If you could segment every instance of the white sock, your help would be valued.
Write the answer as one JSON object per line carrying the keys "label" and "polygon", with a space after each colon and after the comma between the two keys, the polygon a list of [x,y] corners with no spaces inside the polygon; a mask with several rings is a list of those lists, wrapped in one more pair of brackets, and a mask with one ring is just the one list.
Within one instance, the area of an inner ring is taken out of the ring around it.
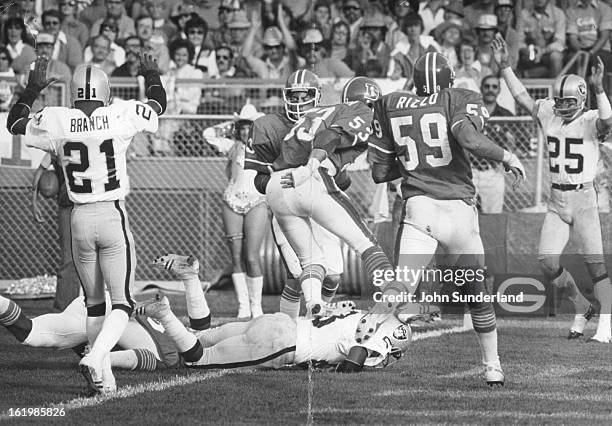
{"label": "white sock", "polygon": [[3,296],[0,296],[0,315],[4,314],[8,309],[10,304],[11,300]]}
{"label": "white sock", "polygon": [[138,358],[134,350],[123,350],[119,351],[115,351],[110,353],[111,366],[115,368],[123,369],[128,370],[133,370],[137,367],[138,363]]}
{"label": "white sock", "polygon": [[322,304],[322,298],[321,294],[322,284],[320,280],[315,278],[304,278],[301,283],[302,293],[306,302],[307,306],[311,306],[317,304]]}
{"label": "white sock", "polygon": [[103,386],[108,387],[115,387],[116,385],[114,376],[112,372],[111,364],[110,351],[103,357],[102,364],[103,382]]}
{"label": "white sock", "polygon": [[192,348],[196,343],[197,339],[195,335],[189,332],[181,322],[172,312],[169,312],[159,318],[165,330],[165,334],[174,342],[179,352],[184,352]]}
{"label": "white sock", "polygon": [[497,329],[489,332],[483,333],[476,333],[478,337],[479,343],[481,348],[483,365],[487,366],[499,366],[500,362],[498,354],[497,335]]}
{"label": "white sock", "polygon": [[104,316],[100,316],[92,317],[88,316],[86,322],[86,331],[88,339],[90,346],[93,346],[94,343],[103,326],[105,318]]}
{"label": "white sock", "polygon": [[612,294],[612,285],[609,278],[607,278],[598,282],[594,286],[594,293],[601,306],[600,310],[598,326],[597,327],[596,335],[601,336],[610,336],[612,332],[611,327]]}
{"label": "white sock", "polygon": [[104,320],[103,326],[93,344],[91,350],[90,355],[96,359],[102,360],[103,357],[110,352],[112,348],[116,345],[119,339],[125,330],[129,319],[128,313],[120,309],[113,309]]}
{"label": "white sock", "polygon": [[187,311],[190,319],[198,320],[206,317],[211,313],[205,297],[198,275],[194,275],[184,279],[183,282],[186,292]]}
{"label": "white sock", "polygon": [[262,301],[263,281],[263,276],[251,277],[247,275],[246,280],[248,291],[251,311],[253,318],[263,315],[262,307],[261,305]]}
{"label": "white sock", "polygon": [[249,296],[245,273],[241,272],[241,273],[232,273],[232,279],[234,286],[239,305],[238,317],[250,317],[251,313],[249,300]]}

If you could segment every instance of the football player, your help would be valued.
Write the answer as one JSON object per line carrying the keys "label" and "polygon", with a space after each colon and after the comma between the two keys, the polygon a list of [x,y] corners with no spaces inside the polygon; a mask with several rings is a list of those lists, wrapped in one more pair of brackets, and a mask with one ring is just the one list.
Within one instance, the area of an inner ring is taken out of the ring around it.
{"label": "football player", "polygon": [[[0,324],[7,328],[19,342],[26,346],[39,348],[72,349],[81,355],[88,340],[86,330],[87,312],[84,296],[77,297],[63,312],[46,314],[31,319],[25,316],[19,306],[13,301],[0,295]],[[179,355],[173,342],[168,338],[162,325],[154,320],[140,315],[134,315],[130,319],[126,328],[117,343],[119,349],[110,353],[111,364],[113,368],[148,371],[177,367],[179,363]],[[198,278],[199,266],[197,258],[169,254],[154,259],[153,267],[170,271],[183,281],[186,292],[187,311],[191,330],[202,330],[210,328],[211,316],[201,283]],[[110,312],[110,295],[106,291],[106,315]]]}
{"label": "football player", "polygon": [[324,251],[313,236],[312,225],[313,221],[347,242],[349,246],[360,253],[370,278],[378,271],[387,271],[392,269],[386,256],[346,195],[339,187],[333,178],[367,148],[367,139],[371,133],[372,102],[380,96],[380,88],[373,80],[363,77],[351,79],[345,86],[342,99],[345,103],[324,107],[318,106],[320,91],[318,77],[306,70],[300,70],[290,77],[285,93],[290,115],[299,119],[283,140],[270,143],[253,138],[252,145],[253,155],[259,165],[257,179],[284,234],[298,256],[302,270],[300,282],[309,314],[322,315],[321,284],[326,272]]}
{"label": "football player", "polygon": [[504,39],[499,34],[492,43],[495,58],[499,63],[502,75],[516,101],[527,109],[539,123],[547,141],[552,185],[550,201],[540,235],[538,258],[542,271],[556,288],[567,292],[576,314],[568,336],[569,340],[583,336],[584,327],[596,310],[581,293],[570,273],[560,265],[560,256],[568,241],[571,229],[577,234],[586,266],[593,284],[595,297],[600,302],[600,314],[597,329],[591,341],[611,343],[611,331],[612,287],[603,255],[603,246],[596,193],[593,184],[599,158],[599,141],[609,134],[612,123],[612,108],[603,87],[604,65],[598,56],[596,65],[592,67],[591,84],[594,88],[598,110],[586,110],[587,85],[583,78],[572,74],[560,76],[555,82],[553,88],[553,99],[533,100],[508,64],[508,54]]}
{"label": "football player", "polygon": [[[74,203],[71,218],[72,253],[87,305],[87,334],[92,345],[91,350],[80,362],[80,369],[92,394],[116,391],[109,354],[123,333],[135,304],[129,292],[134,280],[136,260],[133,236],[130,229],[124,200],[129,188],[126,164],[126,150],[136,134],[143,131],[154,133],[158,128],[158,116],[164,112],[166,105],[166,95],[161,83],[157,64],[149,54],[141,58],[140,68],[145,80],[147,103],[131,100],[109,106],[110,88],[107,75],[100,68],[84,64],[75,69],[70,86],[72,108],[60,107],[46,107],[29,119],[31,106],[41,91],[55,80],[46,78],[47,59],[38,57],[29,76],[27,87],[9,113],[7,127],[11,133],[24,135],[25,144],[58,155],[62,166],[70,200]],[[112,303],[112,311],[106,316],[105,282],[108,286]]]}
{"label": "football player", "polygon": [[[369,153],[372,164],[372,175],[376,184],[402,178],[401,193],[404,203],[400,227],[396,239],[398,266],[401,270],[416,272],[427,267],[439,244],[445,251],[443,266],[457,272],[471,271],[474,281],[456,287],[456,291],[466,294],[478,295],[486,292],[483,273],[477,274],[484,269],[484,249],[480,238],[474,186],[467,151],[479,157],[502,162],[514,175],[518,181],[525,178],[525,172],[517,157],[492,142],[482,132],[488,114],[479,93],[463,89],[452,89],[454,71],[445,56],[432,52],[421,56],[415,63],[414,78],[416,93],[396,92],[384,96],[375,104],[373,121],[374,133],[369,142]],[[491,302],[473,302],[469,304],[473,325],[481,345],[486,380],[490,385],[503,384],[504,378],[498,355],[495,313]],[[390,284],[383,289],[383,300],[393,300],[392,296],[406,292],[413,294],[418,284],[417,275],[409,274],[407,279]],[[395,303],[377,303],[370,314],[365,316],[358,337],[375,322],[378,314],[399,305]]]}
{"label": "football player", "polygon": [[[303,365],[311,361],[318,365],[335,365],[338,372],[360,372],[364,366],[383,367],[400,358],[408,348],[412,337],[410,327],[391,315],[370,339],[357,345],[354,338],[354,331],[361,316],[360,311],[352,310],[344,314],[309,319],[301,316],[294,320],[284,313],[265,314],[246,322],[228,323],[216,328],[194,333],[188,331],[173,313],[168,298],[159,293],[155,298],[137,308],[137,312],[154,318],[163,325],[168,335],[174,342],[186,366],[205,369],[250,367],[269,368],[279,368],[292,365]],[[350,354],[357,351],[362,355],[358,361],[350,360]]]}
{"label": "football player", "polygon": [[[305,70],[295,72],[288,77],[283,94],[285,101],[284,112],[268,114],[255,121],[252,131],[250,146],[258,146],[257,152],[248,147],[245,162],[245,169],[256,170],[255,184],[260,193],[265,194],[265,189],[271,173],[270,163],[277,157],[285,137],[304,114],[307,108],[318,106],[320,95],[320,85],[315,73]],[[273,235],[287,271],[287,280],[282,293],[280,303],[280,311],[295,319],[299,314],[301,290],[298,280],[302,274],[302,267],[294,250],[281,230],[276,217],[272,218]],[[343,270],[343,259],[340,239],[313,221],[311,221],[312,231],[315,239],[325,254],[326,275],[323,281],[321,293],[325,306],[334,309],[336,305],[330,304],[337,290]],[[336,185],[344,191],[350,184],[350,179],[344,170],[335,176]],[[307,93],[303,98],[296,98],[300,93]]]}

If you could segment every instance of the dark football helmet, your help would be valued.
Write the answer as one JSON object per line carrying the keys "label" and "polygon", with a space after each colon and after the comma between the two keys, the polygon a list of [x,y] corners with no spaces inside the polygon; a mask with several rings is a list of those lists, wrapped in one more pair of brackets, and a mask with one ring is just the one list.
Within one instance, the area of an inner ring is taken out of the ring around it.
{"label": "dark football helmet", "polygon": [[365,103],[370,107],[381,97],[381,88],[375,81],[369,78],[360,76],[358,77],[354,77],[346,83],[343,89],[341,98],[343,103],[347,103],[353,101],[361,101]]}
{"label": "dark football helmet", "polygon": [[312,72],[308,70],[297,70],[288,77],[283,93],[286,114],[289,119],[295,122],[301,118],[308,109],[318,106],[321,95],[321,85],[317,76]]}
{"label": "dark football helmet", "polygon": [[427,96],[438,92],[443,89],[452,87],[455,75],[454,69],[445,56],[436,52],[428,52],[417,59],[414,68],[414,73],[413,78],[417,96]]}

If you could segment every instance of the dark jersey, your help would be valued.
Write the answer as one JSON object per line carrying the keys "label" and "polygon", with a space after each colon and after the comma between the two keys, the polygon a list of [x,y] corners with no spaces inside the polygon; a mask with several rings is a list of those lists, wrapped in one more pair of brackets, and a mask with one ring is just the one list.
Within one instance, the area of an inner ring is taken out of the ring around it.
{"label": "dark jersey", "polygon": [[474,197],[475,192],[468,155],[453,134],[454,126],[463,120],[468,120],[481,132],[489,112],[483,106],[481,94],[465,89],[445,89],[438,93],[425,97],[420,97],[407,92],[395,92],[384,96],[375,104],[373,125],[374,132],[369,141],[369,158],[373,163],[386,164],[395,164],[398,158],[402,182],[401,187],[403,199],[418,195],[424,195],[437,199],[466,199]]}
{"label": "dark jersey", "polygon": [[[372,112],[366,105],[360,102],[323,107],[318,107],[311,110],[294,124],[281,114],[267,115],[256,120],[253,127],[245,162],[245,168],[256,170],[261,173],[269,173],[290,168],[295,168],[307,164],[312,150],[316,148],[325,149],[328,153],[328,157],[339,171],[352,162],[360,154],[367,149],[367,140],[372,132],[371,126]],[[316,137],[325,129],[334,129],[340,137],[331,144]]]}

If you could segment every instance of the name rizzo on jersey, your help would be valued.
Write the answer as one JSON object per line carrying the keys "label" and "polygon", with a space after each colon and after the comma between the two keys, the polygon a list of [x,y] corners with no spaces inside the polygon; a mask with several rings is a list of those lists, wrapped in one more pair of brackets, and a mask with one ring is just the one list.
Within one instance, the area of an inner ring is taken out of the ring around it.
{"label": "name rizzo on jersey", "polygon": [[149,105],[135,100],[130,100],[107,106],[98,108],[89,117],[79,109],[60,107],[47,107],[35,114],[34,118],[28,122],[24,139],[26,145],[58,155],[63,170],[70,200],[77,204],[105,201],[123,200],[129,191],[129,180],[127,175],[126,152],[135,135],[143,131],[154,133],[158,130],[158,116]]}

